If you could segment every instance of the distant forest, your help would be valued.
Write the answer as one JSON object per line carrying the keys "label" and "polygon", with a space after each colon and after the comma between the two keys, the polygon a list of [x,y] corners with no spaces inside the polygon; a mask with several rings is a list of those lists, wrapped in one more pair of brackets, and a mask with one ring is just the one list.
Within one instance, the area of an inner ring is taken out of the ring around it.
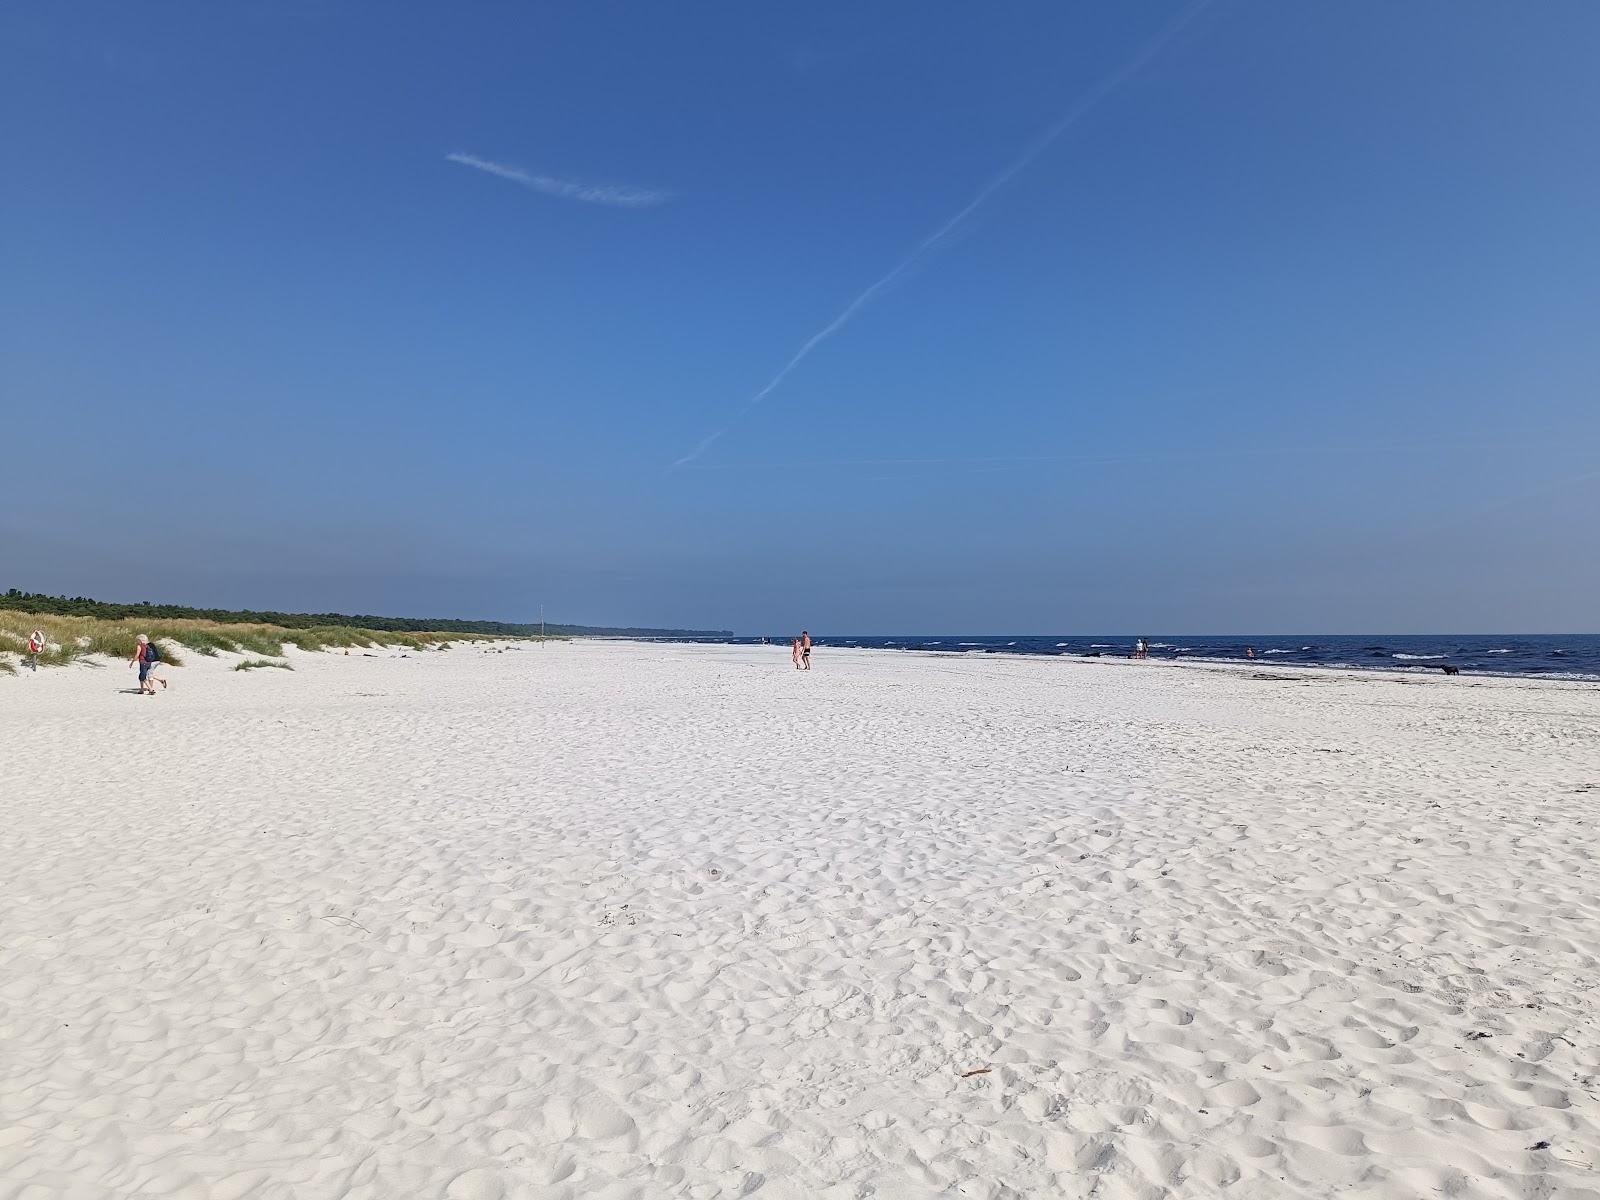
{"label": "distant forest", "polygon": [[[21,612],[115,620],[134,618],[202,620],[226,624],[263,624],[292,629],[343,627],[381,631],[463,633],[509,636],[538,636],[541,624],[432,618],[424,619],[331,613],[301,614],[266,611],[235,611],[143,602],[132,604],[109,603],[82,597],[54,597],[11,589],[0,596],[0,608]],[[731,636],[731,631],[593,627],[550,623],[542,627],[548,636],[635,637]]]}

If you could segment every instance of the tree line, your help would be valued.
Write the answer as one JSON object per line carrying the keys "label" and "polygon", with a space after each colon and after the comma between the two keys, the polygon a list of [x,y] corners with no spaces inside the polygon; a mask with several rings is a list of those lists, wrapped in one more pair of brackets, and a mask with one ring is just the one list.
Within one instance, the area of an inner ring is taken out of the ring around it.
{"label": "tree line", "polygon": [[128,604],[100,601],[85,597],[51,596],[12,589],[0,595],[0,608],[37,614],[90,617],[105,620],[120,620],[133,618],[202,620],[225,624],[266,624],[288,629],[306,629],[339,626],[385,632],[428,632],[484,634],[502,636],[537,636],[542,632],[550,636],[673,637],[708,637],[731,636],[730,631],[684,630],[607,627],[430,618],[411,618],[333,613],[304,613],[211,609],[145,602]]}

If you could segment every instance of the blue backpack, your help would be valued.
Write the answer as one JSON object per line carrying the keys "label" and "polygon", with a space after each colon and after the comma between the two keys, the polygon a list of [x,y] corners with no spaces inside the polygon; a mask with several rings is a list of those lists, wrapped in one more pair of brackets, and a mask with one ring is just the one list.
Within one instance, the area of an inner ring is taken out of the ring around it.
{"label": "blue backpack", "polygon": [[148,663],[153,663],[161,661],[161,653],[156,645],[153,641],[146,644],[146,650],[145,661]]}

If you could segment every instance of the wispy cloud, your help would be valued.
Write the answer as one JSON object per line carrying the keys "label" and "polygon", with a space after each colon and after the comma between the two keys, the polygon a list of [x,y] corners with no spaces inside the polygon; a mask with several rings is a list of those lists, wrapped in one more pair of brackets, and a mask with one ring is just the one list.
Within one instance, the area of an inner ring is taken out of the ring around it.
{"label": "wispy cloud", "polygon": [[[737,410],[733,418],[735,422],[777,389],[816,348],[850,322],[857,313],[943,243],[981,207],[1125,81],[1142,68],[1214,0],[1194,0],[1146,42],[1124,64],[1089,90],[1078,102],[1028,146],[1022,154],[984,186],[971,201],[928,236],[890,270],[856,296],[831,322],[811,336],[774,377]],[[726,426],[702,441],[700,446],[672,464],[675,469],[694,461],[728,430]]]}
{"label": "wispy cloud", "polygon": [[474,168],[543,194],[590,204],[622,208],[642,208],[655,206],[672,199],[672,194],[665,191],[630,186],[602,185],[537,173],[460,152],[452,152],[445,156],[447,161]]}
{"label": "wispy cloud", "polygon": [[705,454],[710,448],[723,434],[725,430],[719,430],[707,436],[690,451],[682,457],[674,461],[672,467],[680,467],[693,462]]}

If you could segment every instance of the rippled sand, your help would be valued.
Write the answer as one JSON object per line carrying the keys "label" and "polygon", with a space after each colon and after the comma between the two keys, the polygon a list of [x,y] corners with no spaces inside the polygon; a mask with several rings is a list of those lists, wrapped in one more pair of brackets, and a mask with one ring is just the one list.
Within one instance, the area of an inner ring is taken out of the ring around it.
{"label": "rippled sand", "polygon": [[292,655],[296,670],[235,673],[220,659],[169,670],[171,691],[142,699],[122,667],[77,667],[0,681],[0,1198],[821,1197],[1600,1197],[1600,688],[1588,685],[1209,669],[1146,663],[818,651],[815,671],[797,674],[785,649],[581,644],[399,656]]}

